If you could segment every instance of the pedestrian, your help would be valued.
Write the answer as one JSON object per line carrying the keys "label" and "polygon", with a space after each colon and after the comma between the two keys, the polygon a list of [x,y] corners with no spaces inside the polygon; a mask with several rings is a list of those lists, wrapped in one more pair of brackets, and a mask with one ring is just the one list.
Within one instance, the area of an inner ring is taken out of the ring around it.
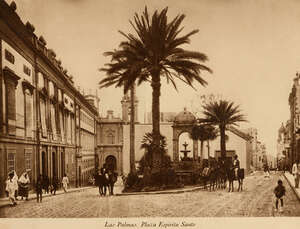
{"label": "pedestrian", "polygon": [[281,213],[283,210],[283,197],[285,194],[286,190],[283,184],[282,180],[279,179],[278,181],[278,185],[275,187],[274,192],[276,199],[276,211],[278,211],[278,207],[279,201],[280,199],[281,206],[279,210]]}
{"label": "pedestrian", "polygon": [[295,184],[295,188],[299,188],[299,176],[300,172],[298,167],[299,165],[299,161],[298,161],[294,163],[292,169],[292,173],[294,177]]}
{"label": "pedestrian", "polygon": [[45,194],[48,193],[49,193],[49,187],[50,183],[49,178],[47,175],[44,175],[43,178],[43,189],[45,190]]}
{"label": "pedestrian", "polygon": [[19,185],[20,183],[19,190],[20,194],[22,201],[24,197],[28,202],[28,197],[30,181],[29,177],[27,172],[25,171],[21,176],[19,179]]}
{"label": "pedestrian", "polygon": [[13,171],[8,174],[8,178],[6,182],[6,189],[5,189],[8,195],[9,199],[11,203],[11,207],[12,206],[18,205],[17,204],[15,200],[15,196],[16,186],[13,180],[14,174],[14,172]]}
{"label": "pedestrian", "polygon": [[37,198],[37,202],[42,202],[42,194],[43,190],[42,192],[43,186],[43,179],[42,175],[39,175],[37,179],[36,186],[36,192]]}
{"label": "pedestrian", "polygon": [[56,176],[54,176],[52,180],[52,185],[51,183],[50,190],[51,194],[56,195],[56,191],[58,187],[58,180]]}
{"label": "pedestrian", "polygon": [[240,161],[238,159],[238,155],[234,155],[233,166],[235,177],[236,179],[238,176],[238,171],[240,168]]}
{"label": "pedestrian", "polygon": [[18,200],[18,188],[19,190],[18,178],[17,174],[15,170],[13,170],[13,174],[14,174],[13,178],[13,182],[15,186],[15,199]]}
{"label": "pedestrian", "polygon": [[66,174],[64,174],[64,176],[62,180],[63,189],[65,193],[67,192],[68,184],[69,184],[69,180]]}

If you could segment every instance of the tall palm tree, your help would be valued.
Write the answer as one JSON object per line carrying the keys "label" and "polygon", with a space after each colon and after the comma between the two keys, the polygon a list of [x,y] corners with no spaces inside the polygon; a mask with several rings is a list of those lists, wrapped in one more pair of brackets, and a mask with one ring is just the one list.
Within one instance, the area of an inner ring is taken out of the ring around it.
{"label": "tall palm tree", "polygon": [[[119,31],[127,40],[121,43],[120,47],[122,51],[120,55],[128,60],[132,60],[118,66],[117,71],[123,68],[128,68],[128,63],[132,64],[130,68],[130,79],[123,75],[116,75],[111,79],[121,84],[125,83],[125,91],[133,82],[137,82],[139,86],[142,82],[150,82],[152,89],[152,111],[154,146],[154,150],[159,148],[160,132],[160,110],[161,80],[163,76],[166,79],[167,83],[171,83],[177,91],[175,79],[177,79],[192,87],[192,84],[194,80],[205,86],[207,83],[200,75],[202,71],[212,72],[211,69],[201,63],[209,60],[205,54],[195,51],[187,51],[180,46],[190,43],[190,37],[198,32],[198,30],[194,30],[182,36],[178,35],[184,29],[180,26],[186,15],[181,14],[177,15],[174,19],[168,22],[167,17],[168,8],[164,8],[161,12],[155,11],[151,18],[146,7],[144,11],[140,16],[136,13],[134,17],[134,22],[130,21],[130,23],[134,29],[137,35],[129,34]],[[154,167],[159,169],[160,165],[160,154],[154,153],[153,161]],[[110,63],[106,69],[111,67]]]}
{"label": "tall palm tree", "polygon": [[[112,56],[111,62],[107,68],[101,68],[100,71],[105,71],[108,76],[99,83],[101,88],[110,86],[115,85],[115,87],[124,87],[124,93],[127,93],[130,89],[130,173],[136,173],[135,158],[135,103],[134,105],[135,97],[135,82],[127,82],[133,78],[130,74],[136,74],[131,72],[130,67],[134,64],[134,60],[128,56],[124,56],[123,53],[124,50],[115,50],[112,52],[107,52],[103,54],[106,56]],[[127,81],[122,81],[118,79],[123,77],[127,79]]]}
{"label": "tall palm tree", "polygon": [[224,100],[219,100],[221,101],[216,101],[208,103],[203,106],[205,118],[201,121],[215,125],[219,126],[220,136],[220,140],[221,158],[225,159],[226,155],[226,136],[225,132],[227,124],[228,125],[237,125],[238,122],[241,122],[246,121],[245,117],[241,112],[238,104],[236,107],[233,102],[228,101]]}

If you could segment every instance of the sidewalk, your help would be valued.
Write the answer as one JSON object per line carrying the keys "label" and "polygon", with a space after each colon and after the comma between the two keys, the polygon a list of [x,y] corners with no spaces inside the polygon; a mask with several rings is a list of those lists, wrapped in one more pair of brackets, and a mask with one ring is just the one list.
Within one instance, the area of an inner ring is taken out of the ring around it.
{"label": "sidewalk", "polygon": [[191,192],[201,190],[205,188],[203,186],[199,186],[195,187],[196,186],[188,187],[187,185],[187,187],[175,189],[164,190],[158,191],[141,192],[137,192],[119,193],[114,194],[117,196],[121,196],[138,195],[145,195],[162,194],[171,194],[178,193]]}
{"label": "sidewalk", "polygon": [[299,201],[300,201],[300,188],[297,188],[296,190],[295,185],[295,183],[294,178],[292,174],[288,172],[285,172],[284,175],[289,184],[295,193]]}
{"label": "sidewalk", "polygon": [[[67,194],[70,193],[83,191],[87,189],[95,188],[95,186],[87,186],[89,187],[73,188],[69,188]],[[8,198],[9,197],[4,197],[6,198],[0,198],[0,209],[4,207],[10,206],[10,202]],[[28,200],[36,200],[36,193],[29,193]],[[65,194],[63,190],[61,189],[56,191],[56,195],[55,196],[58,195]],[[50,191],[48,194],[44,194],[43,192],[43,198],[54,196],[54,195],[50,194]],[[24,200],[20,200],[21,197],[20,196],[18,197],[19,201],[17,201],[17,204],[22,204],[23,201],[26,201]]]}

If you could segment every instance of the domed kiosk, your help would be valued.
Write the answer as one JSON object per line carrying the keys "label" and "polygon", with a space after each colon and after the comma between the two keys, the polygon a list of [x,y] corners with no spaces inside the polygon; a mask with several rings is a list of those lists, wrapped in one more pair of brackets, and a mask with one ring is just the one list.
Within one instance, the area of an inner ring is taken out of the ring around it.
{"label": "domed kiosk", "polygon": [[[183,132],[191,133],[194,125],[197,121],[196,117],[189,111],[188,112],[186,108],[184,108],[184,110],[176,115],[174,119],[173,126],[173,161],[176,163],[180,162],[179,161],[179,137]],[[197,140],[193,140],[193,161],[197,162],[198,156],[198,144]]]}

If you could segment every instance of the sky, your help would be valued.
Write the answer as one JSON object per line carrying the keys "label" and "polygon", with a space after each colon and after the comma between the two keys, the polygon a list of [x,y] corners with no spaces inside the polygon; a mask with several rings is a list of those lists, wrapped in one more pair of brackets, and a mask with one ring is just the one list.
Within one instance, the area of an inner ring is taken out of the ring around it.
{"label": "sky", "polygon": [[[115,115],[121,115],[121,107],[122,89],[118,88],[99,89],[98,82],[106,76],[98,70],[111,60],[107,57],[103,57],[103,53],[115,49],[124,38],[118,31],[133,32],[129,22],[133,17],[135,12],[141,15],[146,5],[151,13],[156,9],[161,10],[168,5],[168,18],[172,19],[178,14],[185,14],[183,34],[199,28],[199,32],[191,37],[191,43],[183,48],[205,53],[209,59],[205,64],[213,70],[213,74],[203,73],[203,78],[209,83],[205,88],[195,83],[196,91],[178,81],[179,93],[164,81],[161,96],[161,111],[181,112],[186,106],[189,111],[201,106],[197,95],[208,94],[219,94],[240,106],[248,121],[239,125],[241,129],[252,127],[257,128],[260,141],[266,144],[268,154],[276,154],[276,146],[278,130],[282,122],[286,122],[289,118],[289,111],[288,98],[296,72],[300,69],[300,0],[191,0],[187,1],[177,0],[112,0],[108,1],[100,0],[14,0],[17,4],[17,11],[24,23],[29,20],[36,28],[35,32],[37,36],[42,35],[47,42],[47,47],[54,49],[63,66],[74,76],[75,85],[80,86],[86,93],[98,91],[100,98],[100,115],[106,115],[106,110],[113,109]],[[139,121],[144,121],[144,112],[151,110],[151,89],[149,84],[137,87],[137,94],[139,101]],[[9,4],[12,0],[6,0]]]}

